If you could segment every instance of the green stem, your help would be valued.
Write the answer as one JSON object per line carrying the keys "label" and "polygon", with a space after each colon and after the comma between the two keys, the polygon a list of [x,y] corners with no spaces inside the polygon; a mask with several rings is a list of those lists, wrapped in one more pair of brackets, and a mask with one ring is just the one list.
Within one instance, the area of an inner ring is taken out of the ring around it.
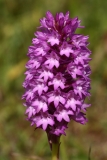
{"label": "green stem", "polygon": [[59,155],[60,143],[61,145],[60,140],[60,136],[58,136],[53,134],[49,134],[49,130],[47,130],[47,134],[48,140],[50,147],[50,148],[52,152],[52,160],[59,160]]}
{"label": "green stem", "polygon": [[52,160],[59,160],[59,145],[61,144],[57,143],[53,143],[52,146]]}
{"label": "green stem", "polygon": [[57,142],[58,143],[52,143],[52,160],[59,160],[59,146],[60,148],[59,138]]}

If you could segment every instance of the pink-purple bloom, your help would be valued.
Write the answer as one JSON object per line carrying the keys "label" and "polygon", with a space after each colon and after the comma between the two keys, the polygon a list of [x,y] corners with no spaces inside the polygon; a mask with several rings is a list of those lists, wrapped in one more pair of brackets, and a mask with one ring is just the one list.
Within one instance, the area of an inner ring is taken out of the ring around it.
{"label": "pink-purple bloom", "polygon": [[82,124],[86,124],[87,120],[85,116],[85,112],[90,105],[85,103],[85,99],[90,96],[89,89],[90,91],[90,78],[89,78],[91,71],[89,65],[91,51],[87,48],[88,42],[88,36],[81,35],[76,33],[75,32],[77,28],[83,28],[83,26],[80,26],[80,21],[77,17],[73,19],[69,17],[69,11],[65,15],[62,13],[58,13],[54,16],[48,11],[43,19],[40,20],[40,26],[35,34],[36,37],[32,39],[32,46],[30,46],[28,52],[29,60],[26,65],[27,71],[25,72],[26,76],[23,86],[26,90],[24,96],[23,94],[23,99],[25,99],[25,103],[27,119],[31,122],[31,125],[35,125],[37,128],[41,128],[51,135],[51,134],[59,136],[63,134],[65,135],[65,131],[69,122],[73,120]]}

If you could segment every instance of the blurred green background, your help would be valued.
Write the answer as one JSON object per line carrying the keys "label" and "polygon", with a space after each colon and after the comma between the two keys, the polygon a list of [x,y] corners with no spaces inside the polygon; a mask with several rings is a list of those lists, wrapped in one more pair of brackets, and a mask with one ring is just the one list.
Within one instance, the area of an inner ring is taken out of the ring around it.
{"label": "blurred green background", "polygon": [[[51,160],[51,153],[48,144],[46,134],[40,130],[34,130],[34,127],[31,127],[29,122],[27,122],[24,114],[25,108],[23,107],[21,97],[25,90],[22,87],[22,83],[24,80],[25,65],[28,59],[26,55],[29,46],[36,30],[36,27],[39,26],[39,19],[44,16],[47,10],[49,10],[54,14],[61,11],[65,13],[66,11],[70,10],[70,17],[78,16],[82,21],[82,25],[86,26],[85,29],[79,29],[78,32],[82,34],[89,35],[90,46],[89,47],[92,52],[92,60],[90,64],[92,69],[92,73],[91,77],[92,81],[92,87],[91,92],[92,94],[90,102],[92,105],[88,110],[87,115],[89,122],[85,125],[81,125],[76,123],[72,121],[69,125],[69,129],[67,131],[67,136],[63,136],[62,140],[61,149],[61,160],[107,160],[107,1],[105,0],[36,0],[0,0],[0,160]],[[92,159],[88,158],[90,153],[90,158]]]}

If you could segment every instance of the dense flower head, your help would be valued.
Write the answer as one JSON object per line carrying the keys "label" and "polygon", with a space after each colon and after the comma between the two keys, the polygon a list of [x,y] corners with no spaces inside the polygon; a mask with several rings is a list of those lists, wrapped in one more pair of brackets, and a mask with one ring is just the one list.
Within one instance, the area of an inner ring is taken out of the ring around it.
{"label": "dense flower head", "polygon": [[89,76],[91,72],[89,65],[90,58],[89,57],[91,53],[87,46],[89,43],[87,42],[88,36],[81,35],[76,33],[75,32],[77,28],[83,28],[83,26],[80,26],[80,21],[77,17],[72,19],[69,16],[69,11],[65,15],[62,13],[57,13],[54,17],[49,11],[46,13],[46,17],[40,20],[40,26],[35,34],[35,38],[32,39],[32,46],[30,46],[28,52],[29,60],[26,65],[27,70],[25,73],[26,77],[23,85],[26,91],[22,98],[25,99],[25,102],[27,118],[31,123],[31,125],[35,125],[37,128],[41,128],[50,134],[53,134],[59,136],[66,133],[65,131],[70,120],[73,120],[82,124],[86,124],[87,120],[85,116],[86,109],[91,105],[85,103],[85,99],[90,96],[89,89],[90,91],[90,80]]}

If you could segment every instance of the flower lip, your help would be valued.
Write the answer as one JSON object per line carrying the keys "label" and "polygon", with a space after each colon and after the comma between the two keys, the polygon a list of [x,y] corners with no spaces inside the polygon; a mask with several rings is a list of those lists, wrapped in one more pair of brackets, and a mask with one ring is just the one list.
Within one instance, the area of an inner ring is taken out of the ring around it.
{"label": "flower lip", "polygon": [[57,91],[53,91],[48,93],[48,98],[49,96],[48,101],[49,105],[52,101],[54,104],[56,109],[56,107],[60,104],[58,103],[62,103],[64,106],[65,102],[65,98],[63,94],[58,90]]}
{"label": "flower lip", "polygon": [[64,42],[62,46],[61,47],[60,51],[60,55],[66,55],[68,57],[71,55],[69,54],[74,52],[71,45],[68,44]]}
{"label": "flower lip", "polygon": [[47,114],[43,114],[40,116],[38,116],[32,119],[32,125],[36,124],[37,127],[42,127],[44,131],[45,130],[46,130],[48,126],[48,125],[53,126],[54,125],[54,121],[52,117],[50,116],[45,115]]}
{"label": "flower lip", "polygon": [[65,80],[61,73],[58,73],[53,79],[53,80],[48,83],[49,86],[52,85],[54,86],[54,90],[56,90],[60,87],[62,89],[66,88],[65,87]]}
{"label": "flower lip", "polygon": [[55,52],[51,52],[49,56],[46,56],[47,59],[44,64],[47,66],[45,67],[49,67],[47,68],[51,69],[55,66],[57,69],[59,66],[59,58]]}

